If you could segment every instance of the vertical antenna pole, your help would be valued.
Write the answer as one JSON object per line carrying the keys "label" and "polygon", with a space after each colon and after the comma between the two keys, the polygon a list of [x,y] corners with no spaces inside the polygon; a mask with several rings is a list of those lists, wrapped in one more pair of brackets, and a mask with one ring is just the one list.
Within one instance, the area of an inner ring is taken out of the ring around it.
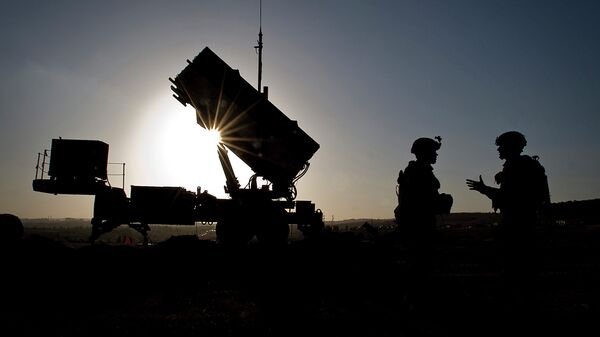
{"label": "vertical antenna pole", "polygon": [[42,164],[41,179],[44,179],[44,171],[46,163],[47,154],[48,150],[46,148],[44,151],[43,157]]}
{"label": "vertical antenna pole", "polygon": [[36,173],[35,178],[37,181],[38,177],[39,165],[41,153],[38,153],[36,167]]}
{"label": "vertical antenna pole", "polygon": [[254,47],[256,48],[254,49],[258,49],[258,86],[257,88],[259,93],[262,93],[261,83],[262,77],[262,51],[263,47],[262,36],[263,36],[262,31],[262,0],[260,0],[259,9],[259,34],[258,45]]}

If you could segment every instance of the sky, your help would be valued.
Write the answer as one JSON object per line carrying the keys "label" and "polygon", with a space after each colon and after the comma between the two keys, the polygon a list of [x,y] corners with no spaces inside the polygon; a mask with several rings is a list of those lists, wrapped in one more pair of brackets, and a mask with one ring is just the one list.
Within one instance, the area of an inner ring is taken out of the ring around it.
{"label": "sky", "polygon": [[[269,100],[321,145],[307,173],[297,184],[299,200],[312,200],[328,220],[359,218],[392,218],[396,201],[395,188],[398,171],[414,158],[409,148],[417,137],[443,137],[434,171],[441,183],[440,191],[454,196],[453,212],[492,212],[490,201],[466,187],[465,179],[481,176],[489,186],[502,166],[493,141],[499,134],[511,130],[521,131],[529,140],[524,153],[538,156],[547,173],[552,202],[600,198],[600,14],[599,1],[436,1],[266,0],[262,2],[263,60],[263,85],[269,86]],[[130,185],[179,186],[196,192],[196,185],[223,199],[225,179],[215,149],[205,142],[205,131],[195,123],[193,107],[184,107],[171,96],[169,77],[174,77],[207,45],[252,85],[257,83],[257,56],[255,48],[259,26],[259,1],[61,1],[25,1],[0,2],[0,67],[3,79],[0,84],[0,213],[11,213],[23,218],[92,217],[94,196],[51,195],[32,191],[37,153],[50,148],[52,138],[101,140],[109,144],[109,162],[126,162],[125,191],[129,196]],[[241,161],[232,158],[235,171],[243,186],[252,172]],[[120,176],[111,176],[111,186],[122,186]],[[108,173],[119,173],[119,165],[111,165]]]}

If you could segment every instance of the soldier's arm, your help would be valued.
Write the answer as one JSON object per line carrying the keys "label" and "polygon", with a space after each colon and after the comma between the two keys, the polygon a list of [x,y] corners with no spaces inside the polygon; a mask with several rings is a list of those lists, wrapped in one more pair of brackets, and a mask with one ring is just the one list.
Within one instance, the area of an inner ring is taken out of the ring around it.
{"label": "soldier's arm", "polygon": [[470,190],[474,190],[479,192],[485,195],[489,198],[493,200],[497,199],[499,190],[500,189],[489,186],[487,186],[483,181],[481,176],[480,174],[479,179],[480,180],[475,180],[467,179],[466,182]]}

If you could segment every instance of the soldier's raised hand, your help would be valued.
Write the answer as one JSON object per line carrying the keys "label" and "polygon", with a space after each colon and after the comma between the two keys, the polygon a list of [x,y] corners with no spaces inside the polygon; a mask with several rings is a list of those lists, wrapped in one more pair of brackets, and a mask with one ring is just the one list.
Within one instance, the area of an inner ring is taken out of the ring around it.
{"label": "soldier's raised hand", "polygon": [[483,176],[479,175],[479,181],[468,179],[466,179],[466,183],[470,190],[473,190],[478,191],[483,193],[483,192],[487,186],[485,184],[482,179],[482,177]]}

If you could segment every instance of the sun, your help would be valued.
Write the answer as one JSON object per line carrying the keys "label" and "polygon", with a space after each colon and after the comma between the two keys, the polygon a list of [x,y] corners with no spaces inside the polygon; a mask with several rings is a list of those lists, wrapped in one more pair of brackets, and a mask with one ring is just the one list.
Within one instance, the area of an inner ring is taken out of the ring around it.
{"label": "sun", "polygon": [[145,117],[140,123],[140,129],[137,135],[135,147],[127,163],[128,173],[128,182],[133,185],[152,186],[171,186],[182,187],[190,191],[196,191],[199,187],[218,197],[226,197],[223,187],[225,183],[225,178],[218,154],[218,144],[223,141],[218,129],[207,130],[197,124],[196,116],[177,102],[173,102],[165,99],[156,101],[153,105],[147,106]]}
{"label": "sun", "polygon": [[215,129],[201,129],[205,132],[201,132],[201,140],[203,144],[208,147],[212,147],[216,149],[217,147],[222,141],[221,135],[219,130]]}

